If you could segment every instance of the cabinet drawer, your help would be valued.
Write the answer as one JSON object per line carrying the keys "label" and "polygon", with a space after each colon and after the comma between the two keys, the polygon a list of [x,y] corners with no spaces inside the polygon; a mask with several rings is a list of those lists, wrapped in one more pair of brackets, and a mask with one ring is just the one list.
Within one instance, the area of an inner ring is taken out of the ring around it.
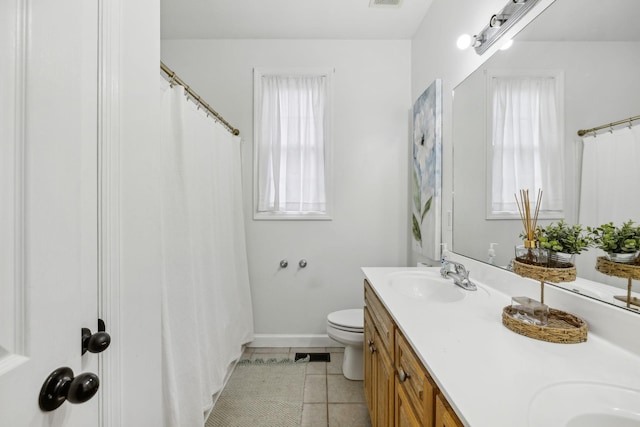
{"label": "cabinet drawer", "polygon": [[426,427],[433,427],[434,423],[435,407],[435,402],[437,387],[419,360],[415,355],[410,346],[398,329],[396,332],[396,387],[402,389],[408,400],[415,410],[417,418],[422,421],[422,425]]}
{"label": "cabinet drawer", "polygon": [[366,279],[364,280],[365,295],[365,303],[368,308],[383,345],[383,346],[392,360],[394,359],[394,322]]}

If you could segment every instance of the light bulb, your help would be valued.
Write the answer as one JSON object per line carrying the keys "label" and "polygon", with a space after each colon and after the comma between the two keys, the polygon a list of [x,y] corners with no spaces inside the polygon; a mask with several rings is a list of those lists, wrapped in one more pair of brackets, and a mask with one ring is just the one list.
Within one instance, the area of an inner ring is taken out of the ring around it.
{"label": "light bulb", "polygon": [[472,39],[470,35],[466,34],[463,34],[458,38],[456,43],[458,48],[461,50],[467,49],[471,45]]}
{"label": "light bulb", "polygon": [[504,43],[500,48],[500,50],[506,50],[510,48],[513,44],[513,40],[511,39],[510,39]]}

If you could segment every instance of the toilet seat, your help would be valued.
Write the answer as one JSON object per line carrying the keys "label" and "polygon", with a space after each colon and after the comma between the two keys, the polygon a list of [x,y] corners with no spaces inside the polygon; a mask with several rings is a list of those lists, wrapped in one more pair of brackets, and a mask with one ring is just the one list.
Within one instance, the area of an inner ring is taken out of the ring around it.
{"label": "toilet seat", "polygon": [[358,333],[364,333],[364,320],[363,309],[349,309],[334,312],[329,314],[327,317],[327,323],[333,328],[347,332]]}

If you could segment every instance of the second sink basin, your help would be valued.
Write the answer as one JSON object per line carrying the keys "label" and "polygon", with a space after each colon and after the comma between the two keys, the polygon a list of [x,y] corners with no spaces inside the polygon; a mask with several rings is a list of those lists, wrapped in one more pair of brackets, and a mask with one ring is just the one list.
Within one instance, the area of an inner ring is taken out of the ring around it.
{"label": "second sink basin", "polygon": [[577,381],[555,384],[543,389],[536,394],[529,407],[529,427],[546,427],[550,426],[575,427],[601,427],[605,426],[626,427],[640,427],[640,390],[600,383],[584,382]]}

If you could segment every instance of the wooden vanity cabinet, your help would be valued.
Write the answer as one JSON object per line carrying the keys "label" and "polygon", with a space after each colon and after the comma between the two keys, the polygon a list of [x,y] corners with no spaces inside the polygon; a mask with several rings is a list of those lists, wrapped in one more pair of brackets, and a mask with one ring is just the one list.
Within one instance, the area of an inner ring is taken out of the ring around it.
{"label": "wooden vanity cabinet", "polygon": [[396,388],[396,395],[401,391],[408,401],[407,410],[413,410],[415,417],[419,422],[416,426],[429,427],[433,427],[435,419],[435,400],[437,392],[437,387],[413,351],[405,338],[399,330],[396,330],[396,347],[395,356],[396,380],[395,384]]}
{"label": "wooden vanity cabinet", "polygon": [[463,426],[454,412],[439,391],[435,383],[414,352],[409,343],[395,324],[388,312],[366,279],[364,285],[365,290],[364,331],[365,397],[373,427],[454,427]]}
{"label": "wooden vanity cabinet", "polygon": [[370,416],[373,427],[388,427],[393,425],[394,415],[394,367],[393,363],[394,323],[386,310],[372,290],[369,284],[365,280],[365,325],[364,329],[365,387],[365,396],[369,409]]}
{"label": "wooden vanity cabinet", "polygon": [[405,393],[404,389],[401,387],[397,387],[395,394],[395,421],[394,425],[398,427],[414,427],[421,426],[424,424],[419,421],[414,410],[409,402],[409,399]]}
{"label": "wooden vanity cabinet", "polygon": [[436,406],[435,427],[464,427],[462,423],[459,419],[442,394],[438,394],[436,398]]}
{"label": "wooden vanity cabinet", "polygon": [[393,320],[382,303],[377,296],[368,282],[365,279],[365,304],[368,309],[377,333],[380,339],[379,343],[387,352],[392,360],[394,356],[395,325]]}
{"label": "wooden vanity cabinet", "polygon": [[365,398],[372,420],[372,426],[377,425],[373,422],[375,406],[374,404],[375,400],[376,372],[375,360],[373,356],[375,349],[372,347],[375,341],[375,328],[368,309],[365,305],[364,310],[364,346],[363,350],[364,356],[364,380]]}
{"label": "wooden vanity cabinet", "polygon": [[373,427],[387,427],[393,425],[394,405],[394,367],[384,347],[381,343],[382,341],[375,327],[370,312],[366,306],[364,310],[365,316],[365,344],[364,353],[365,375],[365,397]]}

